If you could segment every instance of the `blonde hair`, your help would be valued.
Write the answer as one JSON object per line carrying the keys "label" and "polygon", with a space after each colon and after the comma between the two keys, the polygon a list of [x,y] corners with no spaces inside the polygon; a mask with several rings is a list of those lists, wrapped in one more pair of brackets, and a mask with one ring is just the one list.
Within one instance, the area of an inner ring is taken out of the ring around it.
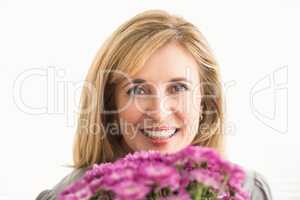
{"label": "blonde hair", "polygon": [[120,26],[103,45],[96,55],[85,79],[88,86],[93,88],[92,93],[90,87],[83,87],[80,102],[80,107],[81,111],[79,115],[78,124],[74,142],[73,153],[73,167],[78,168],[88,167],[96,163],[101,163],[115,160],[123,154],[127,153],[120,144],[120,139],[121,135],[115,135],[109,134],[106,128],[108,124],[116,120],[116,114],[109,114],[104,111],[116,109],[114,97],[115,86],[121,78],[112,72],[118,70],[132,75],[140,69],[153,52],[169,42],[176,41],[191,53],[199,65],[200,80],[204,83],[210,83],[201,85],[201,93],[204,97],[201,102],[203,110],[203,118],[200,119],[199,130],[192,144],[215,148],[222,154],[223,152],[223,119],[222,92],[218,65],[203,35],[195,26],[179,16],[175,16],[161,10],[150,10],[142,12]]}

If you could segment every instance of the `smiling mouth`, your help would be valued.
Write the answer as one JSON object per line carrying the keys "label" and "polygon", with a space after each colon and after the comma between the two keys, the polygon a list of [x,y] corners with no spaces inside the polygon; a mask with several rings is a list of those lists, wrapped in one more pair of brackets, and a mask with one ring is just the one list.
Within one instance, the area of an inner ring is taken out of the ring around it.
{"label": "smiling mouth", "polygon": [[152,139],[167,139],[172,137],[177,134],[180,129],[179,128],[175,128],[173,129],[164,130],[156,131],[158,130],[153,130],[149,131],[151,130],[140,129],[141,133],[147,137],[148,137]]}

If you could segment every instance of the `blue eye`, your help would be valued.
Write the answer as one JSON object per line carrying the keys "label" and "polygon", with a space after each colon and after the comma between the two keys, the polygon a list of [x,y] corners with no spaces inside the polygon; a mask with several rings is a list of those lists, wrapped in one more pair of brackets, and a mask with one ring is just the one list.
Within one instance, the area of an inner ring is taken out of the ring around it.
{"label": "blue eye", "polygon": [[180,83],[173,85],[172,90],[172,92],[178,92],[185,91],[189,90],[188,86],[184,84]]}
{"label": "blue eye", "polygon": [[[127,95],[131,96],[138,95],[144,95],[148,94],[147,88],[146,90],[144,87],[137,85],[130,88],[127,92],[126,91]],[[170,93],[176,93],[183,92],[189,90],[188,86],[186,84],[180,83],[179,83],[172,85],[170,88]]]}
{"label": "blue eye", "polygon": [[145,94],[145,90],[141,87],[139,86],[135,86],[131,88],[127,91],[127,94],[131,96],[132,95],[141,95]]}

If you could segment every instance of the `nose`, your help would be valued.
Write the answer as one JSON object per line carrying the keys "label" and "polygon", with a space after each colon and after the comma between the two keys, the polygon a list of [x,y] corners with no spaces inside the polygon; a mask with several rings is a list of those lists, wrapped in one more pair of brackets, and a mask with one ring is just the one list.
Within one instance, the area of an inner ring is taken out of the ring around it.
{"label": "nose", "polygon": [[159,121],[157,122],[164,121],[172,112],[172,107],[169,100],[168,101],[168,96],[165,95],[160,93],[161,94],[159,94],[152,96],[147,107],[145,111],[145,114],[150,117],[153,121]]}

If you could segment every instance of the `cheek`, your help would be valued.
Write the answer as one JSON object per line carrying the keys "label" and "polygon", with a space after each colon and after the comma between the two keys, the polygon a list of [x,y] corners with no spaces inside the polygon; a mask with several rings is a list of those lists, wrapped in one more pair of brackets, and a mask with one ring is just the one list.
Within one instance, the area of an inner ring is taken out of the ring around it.
{"label": "cheek", "polygon": [[138,132],[137,127],[138,129],[137,125],[138,125],[141,118],[142,114],[136,107],[132,105],[128,105],[128,107],[119,113],[119,122],[121,126],[121,132],[125,138],[130,139],[130,142],[132,142]]}
{"label": "cheek", "polygon": [[192,101],[192,97],[188,97],[180,106],[177,107],[177,117],[180,118],[180,121],[183,122],[183,130],[182,135],[184,143],[190,143],[198,132],[199,124],[199,120],[201,111],[200,106],[201,101]]}
{"label": "cheek", "polygon": [[188,121],[198,119],[199,115],[199,114],[201,111],[200,107],[201,100],[195,98],[195,96],[191,93],[188,94],[179,98],[176,104],[176,106],[173,106],[175,110],[179,113],[180,113],[182,119],[188,123]]}
{"label": "cheek", "polygon": [[201,101],[201,97],[199,93],[198,95],[199,92],[193,90],[186,93],[179,97],[178,98],[176,103],[176,107],[181,109],[182,111],[187,113],[194,112],[198,110],[199,110],[200,105]]}
{"label": "cheek", "polygon": [[133,105],[128,105],[124,110],[119,113],[119,115],[122,120],[127,122],[128,123],[134,124],[138,122],[138,121],[142,115],[142,113]]}
{"label": "cheek", "polygon": [[131,100],[125,95],[118,94],[117,97],[117,111],[121,122],[125,121],[125,122],[134,124],[137,121],[141,114],[135,105],[134,101]]}
{"label": "cheek", "polygon": [[116,102],[118,117],[120,128],[121,134],[126,138],[134,137],[133,136],[135,131],[134,130],[134,126],[138,120],[140,116],[140,114],[138,111],[128,99],[126,96],[121,94],[121,92],[120,92],[116,94]]}
{"label": "cheek", "polygon": [[186,130],[186,131],[190,133],[191,132],[195,132],[195,129],[197,129],[197,126],[199,122],[199,117],[200,117],[197,111],[193,111],[195,112],[183,113],[182,112],[177,114],[178,118],[180,118],[180,121],[183,122],[183,126]]}
{"label": "cheek", "polygon": [[193,140],[198,132],[199,124],[199,119],[197,115],[193,112],[189,113],[183,113],[181,114],[181,118],[184,122],[184,126],[182,129],[182,131],[180,137],[179,137],[182,144],[186,145],[191,144]]}

